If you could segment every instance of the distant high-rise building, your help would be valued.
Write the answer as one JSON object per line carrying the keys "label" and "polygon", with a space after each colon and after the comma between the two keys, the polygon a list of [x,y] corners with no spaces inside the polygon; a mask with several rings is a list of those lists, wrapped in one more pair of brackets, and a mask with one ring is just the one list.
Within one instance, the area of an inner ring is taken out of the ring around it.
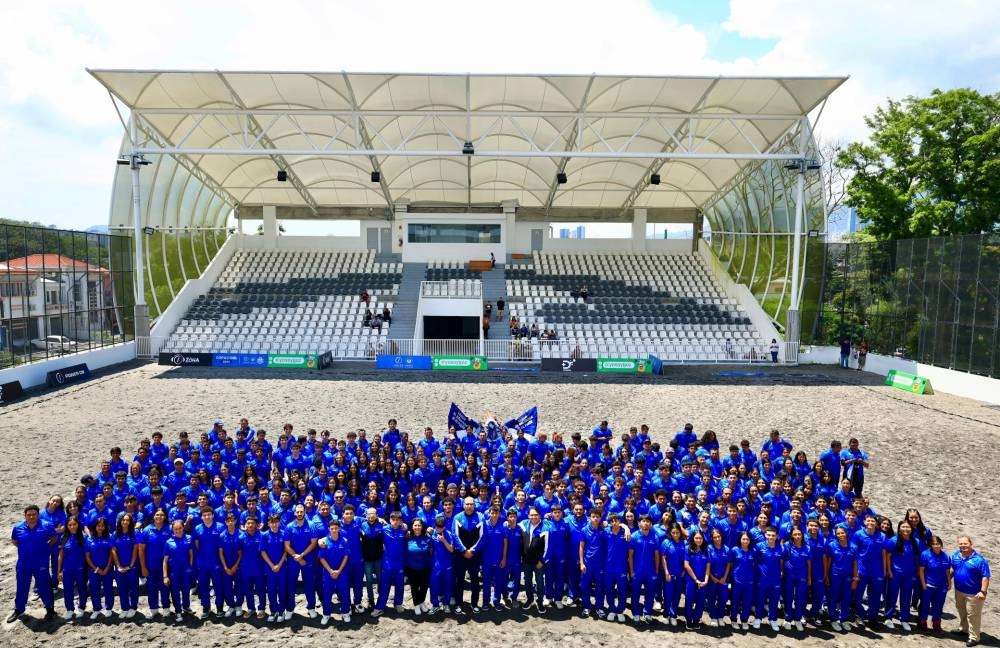
{"label": "distant high-rise building", "polygon": [[580,225],[576,227],[575,234],[576,234],[575,238],[582,239],[586,238],[586,233],[585,226]]}
{"label": "distant high-rise building", "polygon": [[578,226],[572,229],[566,228],[561,228],[559,231],[558,238],[563,239],[585,239],[585,226]]}
{"label": "distant high-rise building", "polygon": [[559,234],[558,238],[563,239],[564,239],[570,238],[570,230],[567,228],[562,228],[559,230]]}

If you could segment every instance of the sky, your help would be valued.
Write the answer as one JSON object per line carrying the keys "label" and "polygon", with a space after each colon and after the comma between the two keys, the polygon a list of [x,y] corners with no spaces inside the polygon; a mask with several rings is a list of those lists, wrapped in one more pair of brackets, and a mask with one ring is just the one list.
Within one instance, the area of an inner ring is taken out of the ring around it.
{"label": "sky", "polygon": [[850,75],[850,80],[834,93],[816,126],[823,140],[852,141],[867,137],[863,118],[889,97],[926,94],[935,88],[971,87],[990,94],[1000,90],[1000,4],[995,0],[826,0],[674,0],[474,1],[282,2],[179,0],[157,3],[32,0],[24,3],[4,2],[0,15],[0,216],[77,229],[107,224],[113,172],[123,130],[108,94],[84,68],[329,70],[413,72],[649,74]]}

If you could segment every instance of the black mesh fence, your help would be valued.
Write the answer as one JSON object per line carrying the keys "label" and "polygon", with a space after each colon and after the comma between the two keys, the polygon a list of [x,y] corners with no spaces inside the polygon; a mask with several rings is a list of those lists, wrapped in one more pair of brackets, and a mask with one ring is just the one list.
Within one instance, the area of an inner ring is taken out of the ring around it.
{"label": "black mesh fence", "polygon": [[856,343],[865,337],[873,352],[904,357],[924,363],[987,376],[1000,378],[1000,234],[982,234],[969,236],[903,240],[890,243],[850,243],[825,245],[824,263],[810,272],[820,272],[820,302],[810,335],[802,337],[815,344],[835,344],[846,335]]}
{"label": "black mesh fence", "polygon": [[0,368],[124,342],[133,338],[133,317],[134,299],[131,238],[121,235],[85,232],[0,223]]}

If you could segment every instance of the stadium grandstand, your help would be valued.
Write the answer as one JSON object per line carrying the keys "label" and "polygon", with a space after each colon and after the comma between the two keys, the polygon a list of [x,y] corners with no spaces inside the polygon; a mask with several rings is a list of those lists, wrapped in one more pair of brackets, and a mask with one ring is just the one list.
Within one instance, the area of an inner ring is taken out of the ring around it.
{"label": "stadium grandstand", "polygon": [[[550,357],[643,357],[650,353],[675,362],[770,362],[773,339],[781,362],[796,362],[801,311],[814,303],[819,289],[804,279],[810,241],[823,235],[825,221],[813,126],[827,98],[845,78],[789,78],[375,74],[276,72],[90,70],[110,93],[126,129],[113,191],[109,227],[135,236],[137,265],[136,338],[140,357],[169,353],[325,353],[358,360],[381,354],[449,353],[534,361]],[[187,236],[193,250],[198,232],[208,232],[215,251],[206,267],[177,267],[165,261],[174,237]],[[300,220],[347,220],[359,223],[357,236],[285,236],[279,223]],[[618,224],[628,234],[614,238],[554,239],[560,223]],[[507,303],[505,321],[481,327],[485,304]],[[667,225],[690,227],[687,238],[652,238]],[[158,253],[163,256],[168,293],[152,281]],[[245,224],[260,221],[260,235],[244,234]]]}

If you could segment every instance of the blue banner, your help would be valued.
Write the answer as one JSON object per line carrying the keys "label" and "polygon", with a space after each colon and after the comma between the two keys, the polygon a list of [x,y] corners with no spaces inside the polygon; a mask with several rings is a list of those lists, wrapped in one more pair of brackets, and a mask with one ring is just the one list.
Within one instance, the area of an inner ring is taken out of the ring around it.
{"label": "blue banner", "polygon": [[536,434],[538,419],[538,413],[537,406],[534,406],[519,416],[506,422],[504,427],[509,428],[522,429],[526,435],[534,436]]}
{"label": "blue banner", "polygon": [[268,362],[266,354],[238,354],[239,367],[266,367]]}
{"label": "blue banner", "polygon": [[431,356],[419,355],[376,355],[376,369],[404,370],[432,370],[432,361]]}
{"label": "blue banner", "polygon": [[239,354],[233,353],[217,353],[212,355],[212,367],[239,367]]}
{"label": "blue banner", "polygon": [[48,372],[46,381],[49,387],[58,387],[66,384],[83,381],[90,378],[91,374],[89,367],[84,363],[73,365],[57,370]]}
{"label": "blue banner", "polygon": [[463,435],[470,423],[476,431],[482,426],[479,422],[474,419],[469,418],[455,403],[452,403],[449,410],[448,417],[448,427],[454,427],[457,433]]}
{"label": "blue banner", "polygon": [[654,375],[660,375],[662,371],[662,360],[656,356],[651,354],[648,356],[652,366],[652,371]]}

